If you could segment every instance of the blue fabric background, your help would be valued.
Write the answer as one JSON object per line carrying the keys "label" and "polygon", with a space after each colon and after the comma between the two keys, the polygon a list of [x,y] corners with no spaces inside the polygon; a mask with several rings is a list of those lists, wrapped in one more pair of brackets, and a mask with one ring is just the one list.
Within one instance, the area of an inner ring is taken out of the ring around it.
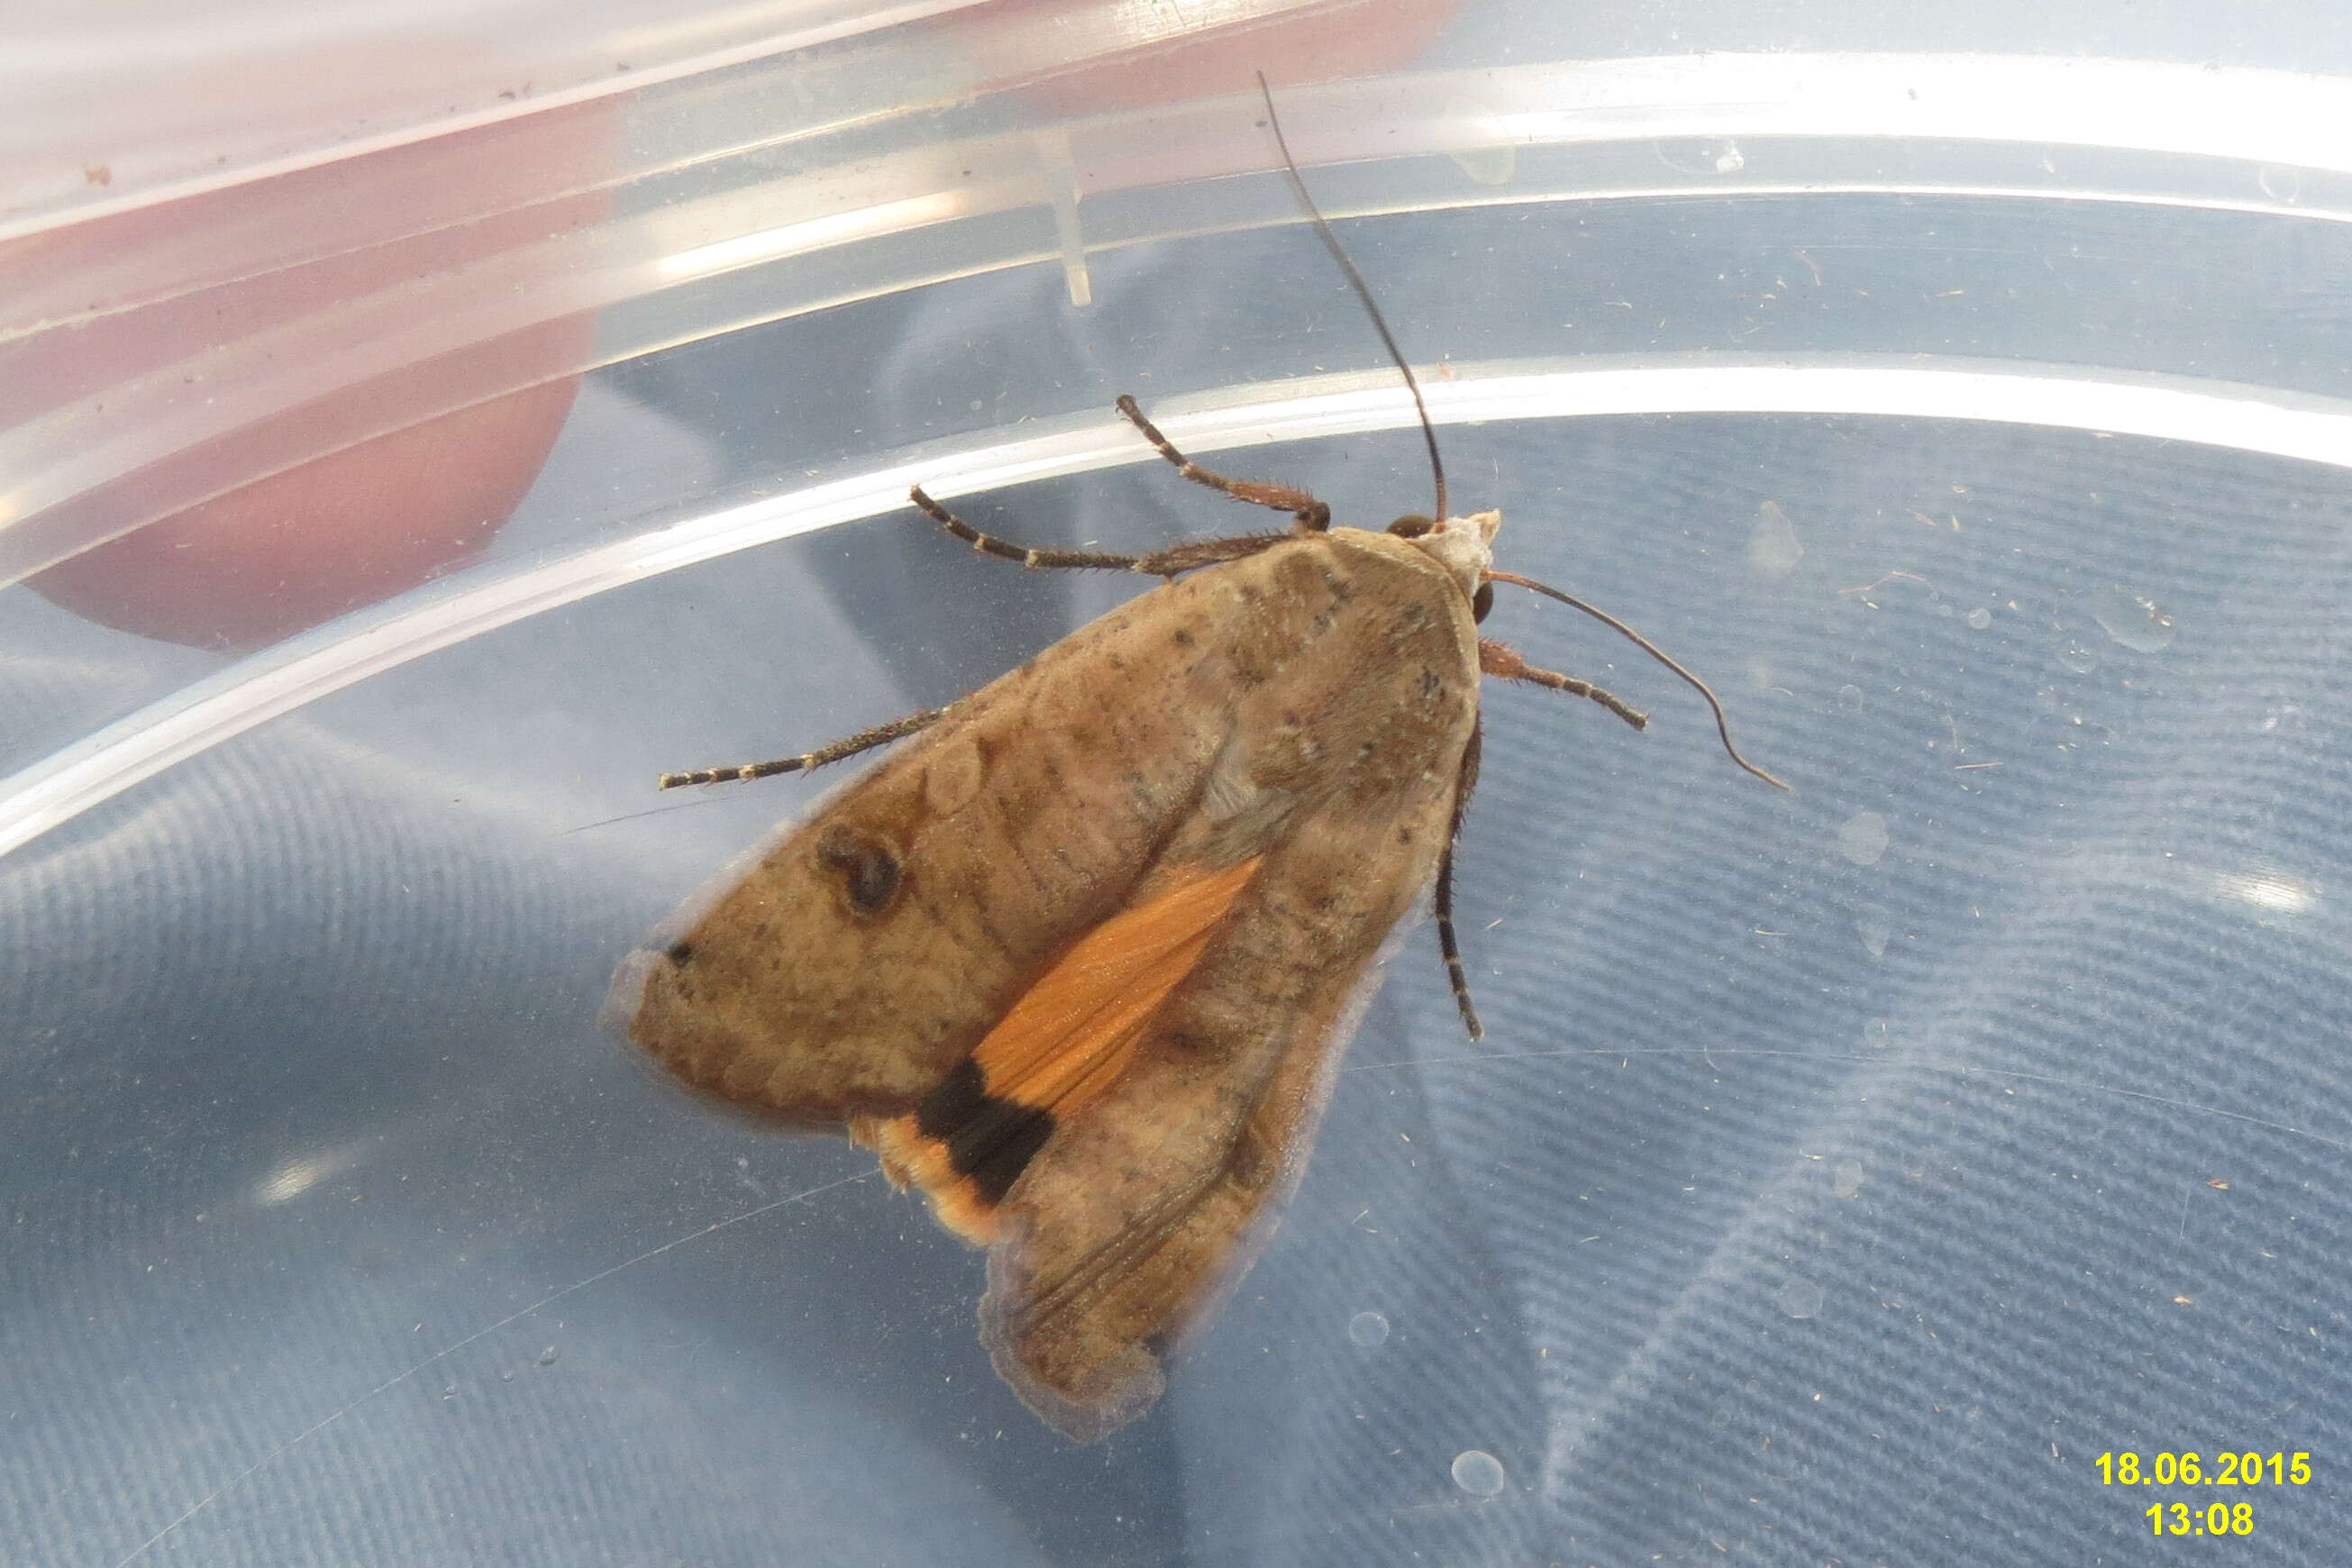
{"label": "blue fabric background", "polygon": [[[1459,504],[1504,508],[1503,561],[1629,616],[1722,688],[1743,744],[1798,787],[1778,797],[1722,760],[1702,710],[1664,674],[1557,605],[1507,595],[1488,630],[1654,710],[1648,735],[1542,691],[1489,691],[1486,773],[1461,854],[1462,924],[1489,1038],[1464,1040],[1425,925],[1410,935],[1347,1060],[1311,1170],[1280,1231],[1148,1420],[1092,1449],[1052,1438],[994,1381],[971,1331],[981,1267],[837,1142],[788,1138],[685,1100],[594,1025],[610,967],[671,905],[813,795],[791,780],[662,809],[654,773],[797,749],[971,689],[1135,587],[1024,574],[955,550],[904,518],[746,554],[524,623],[381,678],[217,748],[0,862],[0,993],[16,999],[0,1064],[0,1563],[72,1564],[161,1563],[1775,1564],[2339,1563],[2346,1527],[2352,1093],[2345,1073],[2352,488],[2340,472],[2188,444],[1874,417],[1623,417],[1444,432]],[[1415,355],[1846,347],[2170,369],[2326,394],[2352,383],[2352,250],[2283,220],[2181,213],[1756,200],[1544,217],[1501,208],[1359,233],[1360,251]],[[1055,273],[971,281],[630,366],[594,388],[510,544],[627,492],[676,508],[1004,416],[1007,387],[1064,411],[1369,358],[1364,327],[1296,230],[1100,260],[1093,310],[1068,310]],[[1024,541],[1138,545],[1235,528],[1234,510],[1153,466],[969,503],[974,520]],[[2308,1450],[2317,1479],[2254,1492],[2255,1535],[2226,1545],[2149,1538],[2150,1489],[2100,1485],[2101,1452]],[[86,628],[20,594],[7,602],[8,725],[37,728],[198,658]],[[1370,525],[1426,504],[1415,443],[1402,434],[1253,458]],[[1747,548],[1769,500],[1805,547],[1786,577],[1751,571]],[[2106,628],[2137,594],[2171,619],[2168,646]],[[1449,1472],[1472,1449],[1500,1461],[1503,1492],[1474,1497]],[[1885,855],[1857,865],[1840,841],[1864,813],[1885,819]]]}

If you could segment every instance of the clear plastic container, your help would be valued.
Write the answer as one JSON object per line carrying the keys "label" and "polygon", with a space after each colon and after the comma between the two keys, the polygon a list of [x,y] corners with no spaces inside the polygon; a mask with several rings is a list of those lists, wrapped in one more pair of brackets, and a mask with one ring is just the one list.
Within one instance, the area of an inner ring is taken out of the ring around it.
{"label": "clear plastic container", "polygon": [[[70,7],[0,23],[16,87],[1,233],[2,886],[14,1026],[0,1035],[0,1561],[60,1563],[1852,1562],[2133,1562],[2178,1521],[2252,1533],[2267,1563],[2332,1563],[2342,1536],[2352,1089],[2345,1081],[2347,584],[2352,479],[2352,35],[2329,8],[1949,12],[1264,4],[1203,9],[1064,3],[301,15]],[[1282,1228],[1145,1421],[1089,1449],[1053,1437],[995,1380],[971,1331],[981,1267],[848,1146],[722,1116],[674,1090],[595,1021],[612,967],[671,906],[816,793],[790,780],[675,799],[654,774],[791,752],[959,695],[1137,590],[975,559],[906,510],[913,480],[1023,542],[1134,548],[1235,529],[1233,510],[1169,473],[1109,407],[1129,391],[1200,458],[1307,485],[1360,524],[1429,504],[1408,403],[1277,173],[1250,70],[1266,68],[1305,172],[1423,372],[1459,508],[1500,506],[1502,563],[1605,604],[1717,682],[1744,747],[1797,786],[1781,798],[1733,770],[1672,679],[1540,601],[1504,599],[1488,630],[1654,710],[1646,736],[1546,692],[1491,689],[1458,901],[1487,1039],[1464,1039],[1425,926],[1391,959]],[[2309,1453],[2312,1481],[2186,1489],[2102,1480],[2101,1455],[2185,1453]]]}

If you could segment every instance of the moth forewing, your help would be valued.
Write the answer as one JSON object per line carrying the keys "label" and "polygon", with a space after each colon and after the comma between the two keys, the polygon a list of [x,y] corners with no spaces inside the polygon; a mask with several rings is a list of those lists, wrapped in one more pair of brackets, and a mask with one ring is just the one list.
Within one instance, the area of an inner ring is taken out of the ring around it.
{"label": "moth forewing", "polygon": [[[1444,849],[1476,710],[1480,655],[1471,601],[1497,520],[1490,514],[1436,524],[1411,539],[1347,529],[1300,534],[1151,590],[963,700],[767,850],[693,918],[625,964],[615,994],[634,1038],[689,1084],[793,1121],[844,1121],[960,1234],[995,1249],[983,1321],[997,1365],[1038,1414],[1074,1437],[1098,1436],[1147,1406],[1160,1386],[1159,1355],[1235,1267],[1303,1162],[1349,1006],[1384,937],[1426,887]],[[1069,1017],[1050,1048],[1077,1060],[1040,1063],[1035,1037],[999,1027],[1046,988]],[[1215,879],[1220,900],[1177,945],[1160,915]],[[1156,987],[1145,1010],[1116,1006],[1138,984]]]}
{"label": "moth forewing", "polygon": [[[1097,620],[950,709],[939,721],[835,795],[726,885],[683,931],[642,952],[625,971],[631,1037],[688,1083],[792,1121],[820,1123],[909,1111],[976,1044],[1052,957],[1118,909],[1144,878],[1202,792],[1234,721],[1213,703],[1123,701],[1137,667],[1169,668],[1198,642],[1217,597],[1205,578],[1179,583]],[[1071,789],[1116,759],[1117,789]]]}

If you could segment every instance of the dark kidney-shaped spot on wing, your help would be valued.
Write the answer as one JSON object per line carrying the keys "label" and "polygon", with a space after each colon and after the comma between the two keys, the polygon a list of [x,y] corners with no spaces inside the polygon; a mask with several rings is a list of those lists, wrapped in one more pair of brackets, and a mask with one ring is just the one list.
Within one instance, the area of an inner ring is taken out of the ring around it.
{"label": "dark kidney-shaped spot on wing", "polygon": [[814,848],[818,864],[838,874],[843,897],[852,911],[864,917],[880,913],[896,899],[903,881],[903,867],[894,848],[872,832],[846,825],[835,825],[821,837]]}

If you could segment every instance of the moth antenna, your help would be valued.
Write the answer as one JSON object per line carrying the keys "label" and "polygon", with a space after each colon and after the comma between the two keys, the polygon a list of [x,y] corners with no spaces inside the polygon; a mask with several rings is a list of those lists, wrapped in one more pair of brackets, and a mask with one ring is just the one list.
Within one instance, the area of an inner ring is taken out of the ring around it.
{"label": "moth antenna", "polygon": [[1420,384],[1384,318],[1369,286],[1315,203],[1289,149],[1264,71],[1255,73],[1289,183],[1299,204],[1322,243],[1361,302],[1388,353],[1400,372],[1414,405],[1428,451],[1435,494],[1434,518],[1441,521],[1448,517],[1447,489],[1435,433]]}
{"label": "moth antenna", "polygon": [[1743,770],[1779,789],[1789,790],[1790,786],[1769,772],[1748,761],[1738,749],[1730,736],[1725,710],[1708,684],[1624,622],[1590,604],[1535,580],[1507,572],[1488,570],[1486,579],[1511,584],[1544,595],[1580,611],[1615,630],[1696,689],[1711,708],[1723,746],[1731,760]]}

